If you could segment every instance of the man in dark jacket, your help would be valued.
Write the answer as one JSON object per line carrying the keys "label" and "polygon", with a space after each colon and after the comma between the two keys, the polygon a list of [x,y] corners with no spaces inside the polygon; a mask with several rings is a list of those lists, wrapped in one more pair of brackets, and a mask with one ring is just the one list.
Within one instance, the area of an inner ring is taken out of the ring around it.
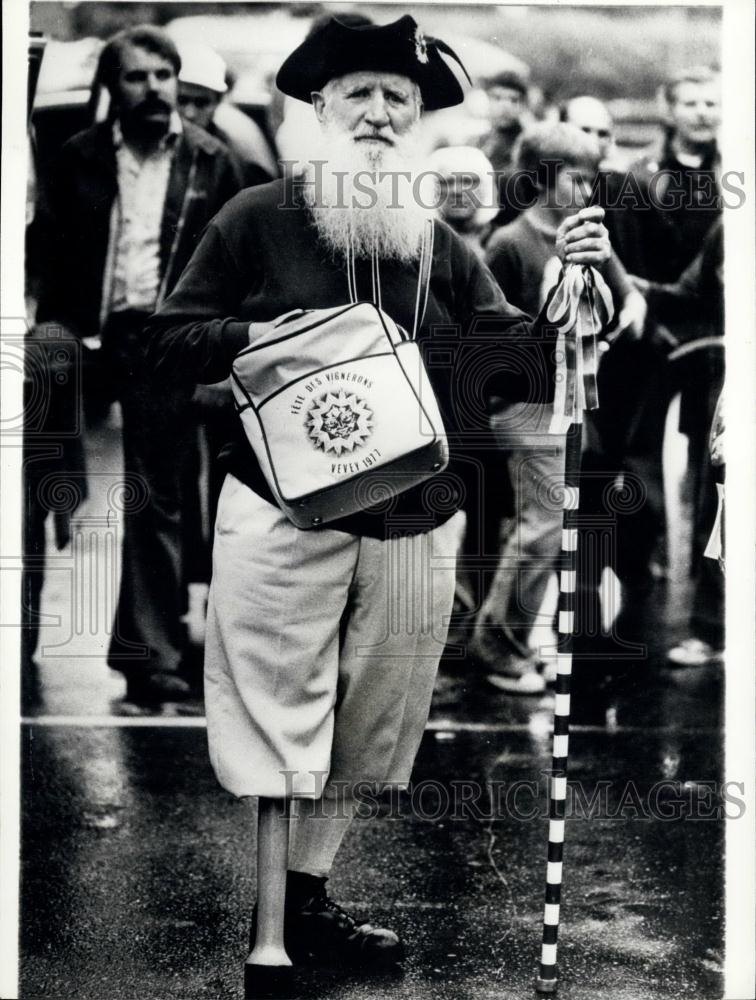
{"label": "man in dark jacket", "polygon": [[[667,83],[665,94],[668,105],[669,126],[661,149],[650,153],[636,165],[636,173],[643,187],[654,192],[654,211],[634,214],[643,216],[645,254],[638,262],[622,257],[629,271],[653,282],[676,283],[701,252],[709,234],[720,219],[722,209],[719,189],[720,157],[717,138],[721,119],[720,83],[717,72],[707,67],[693,67],[680,72]],[[689,494],[694,510],[700,506],[698,470],[708,468],[708,439],[714,405],[722,378],[722,353],[699,351],[688,356],[685,364],[677,366],[675,383],[669,386],[670,395],[681,391],[679,430],[689,438]],[[687,315],[667,317],[668,328],[678,341],[686,342],[721,333],[708,310],[689,311]],[[711,406],[700,405],[703,398],[711,400]]]}
{"label": "man in dark jacket", "polygon": [[124,513],[121,591],[108,660],[110,666],[126,674],[127,702],[146,709],[189,696],[189,685],[177,675],[183,652],[182,477],[184,463],[196,443],[196,429],[188,413],[189,392],[157,387],[144,364],[142,330],[145,320],[174,285],[208,221],[242,185],[223,145],[193,125],[181,122],[176,110],[179,55],[172,42],[161,31],[145,25],[119,33],[102,50],[97,76],[112,98],[110,118],[75,136],[63,146],[50,186],[46,228],[46,261],[36,320],[59,323],[81,337],[101,336],[104,369],[113,384],[122,409],[125,478],[131,498]]}
{"label": "man in dark jacket", "polygon": [[636,274],[656,282],[675,282],[701,250],[705,237],[721,212],[718,184],[720,164],[717,136],[721,120],[720,84],[717,73],[708,67],[692,67],[674,76],[664,88],[668,109],[668,126],[660,147],[649,151],[631,167],[642,193],[648,192],[654,211],[645,213],[648,239],[645,244],[645,260]]}
{"label": "man in dark jacket", "polygon": [[650,310],[661,322],[680,325],[686,323],[707,323],[712,336],[700,338],[679,352],[689,361],[702,356],[704,360],[695,371],[699,377],[695,395],[689,399],[689,445],[688,450],[692,532],[690,570],[694,582],[688,635],[668,652],[668,662],[675,667],[699,666],[722,661],[724,654],[724,578],[712,560],[705,558],[705,552],[717,511],[717,482],[722,482],[723,469],[715,470],[709,451],[709,429],[713,422],[724,379],[723,345],[715,339],[724,335],[724,252],[723,227],[721,217],[707,234],[701,251],[674,284],[661,284],[636,280],[647,296]]}
{"label": "man in dark jacket", "polygon": [[[656,283],[676,282],[700,251],[707,234],[722,212],[716,179],[720,170],[717,134],[721,116],[718,75],[709,67],[692,67],[678,73],[666,83],[667,127],[661,142],[636,161],[627,172],[603,167],[597,202],[607,209],[606,220],[614,249],[628,272]],[[676,367],[674,385],[665,356],[676,341],[695,340],[712,332],[709,315],[702,311],[661,318],[652,311],[642,340],[618,342],[601,363],[602,406],[597,418],[605,461],[616,466],[620,460],[645,485],[646,501],[629,517],[622,545],[625,556],[636,564],[636,607],[662,570],[665,548],[665,508],[662,460],[664,425],[671,396],[682,388],[680,428],[695,443],[691,445],[690,469],[708,468],[706,444],[712,413],[699,403],[721,379],[720,356],[697,351]],[[565,104],[563,119],[595,132],[611,130],[611,117],[600,114],[601,106],[592,98],[580,97]],[[692,483],[692,504],[698,506],[697,487]]]}

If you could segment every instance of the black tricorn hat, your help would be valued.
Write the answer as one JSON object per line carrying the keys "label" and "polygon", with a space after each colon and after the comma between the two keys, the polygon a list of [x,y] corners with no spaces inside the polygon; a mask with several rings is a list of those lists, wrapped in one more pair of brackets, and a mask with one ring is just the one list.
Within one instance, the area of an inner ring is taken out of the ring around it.
{"label": "black tricorn hat", "polygon": [[309,36],[287,57],[277,74],[276,85],[285,94],[311,104],[311,94],[319,91],[331,80],[349,73],[369,70],[395,73],[408,77],[418,84],[425,110],[435,110],[460,104],[464,98],[462,87],[440,53],[451,56],[468,76],[461,61],[449,46],[440,40],[423,35],[413,17],[407,14],[396,21],[385,25],[347,26],[334,17],[323,28]]}

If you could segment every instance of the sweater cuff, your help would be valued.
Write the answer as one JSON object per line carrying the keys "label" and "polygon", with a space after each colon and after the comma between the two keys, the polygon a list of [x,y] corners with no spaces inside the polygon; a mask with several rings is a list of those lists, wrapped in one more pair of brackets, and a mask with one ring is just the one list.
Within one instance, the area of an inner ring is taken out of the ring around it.
{"label": "sweater cuff", "polygon": [[229,352],[232,358],[235,358],[237,354],[250,345],[249,332],[250,323],[248,321],[230,320],[224,325],[223,336],[223,340],[228,346]]}

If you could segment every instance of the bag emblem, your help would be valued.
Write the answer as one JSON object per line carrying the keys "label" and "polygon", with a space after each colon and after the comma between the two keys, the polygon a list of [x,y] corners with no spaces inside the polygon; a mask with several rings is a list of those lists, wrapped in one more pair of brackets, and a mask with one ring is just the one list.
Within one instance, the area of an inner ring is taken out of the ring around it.
{"label": "bag emblem", "polygon": [[313,403],[307,414],[307,428],[309,436],[316,448],[320,448],[325,452],[340,455],[344,452],[352,452],[367,441],[373,431],[373,414],[364,401],[353,394],[341,390],[336,393],[328,392]]}

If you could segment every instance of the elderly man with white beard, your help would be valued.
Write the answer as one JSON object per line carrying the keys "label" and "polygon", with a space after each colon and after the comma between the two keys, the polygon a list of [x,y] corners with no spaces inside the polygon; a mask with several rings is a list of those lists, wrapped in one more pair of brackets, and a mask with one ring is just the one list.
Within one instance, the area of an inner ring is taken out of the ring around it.
{"label": "elderly man with white beard", "polygon": [[[424,729],[452,605],[457,529],[452,520],[470,476],[464,469],[465,414],[490,387],[511,400],[548,400],[553,392],[553,334],[508,304],[489,271],[447,225],[433,220],[435,204],[413,197],[413,145],[421,112],[461,103],[464,92],[441,52],[456,58],[442,41],[425,37],[409,15],[389,25],[348,27],[334,19],[291,54],[278,73],[277,84],[285,94],[312,104],[324,137],[305,174],[244,191],[212,220],[176,288],[147,326],[148,351],[155,368],[170,378],[213,383],[227,378],[235,358],[293,309],[322,310],[372,298],[391,319],[427,347],[440,330],[447,333],[443,364],[427,363],[452,452],[449,467],[434,478],[387,499],[366,498],[364,508],[320,527],[302,531],[285,517],[241,428],[225,452],[227,474],[217,514],[206,644],[205,683],[210,757],[220,784],[237,797],[258,796],[258,900],[245,976],[248,997],[290,990],[290,965],[318,961],[391,966],[403,957],[402,943],[396,933],[356,921],[331,900],[324,887],[362,791],[407,786]],[[568,219],[559,230],[556,249],[566,263],[601,265],[610,255],[600,210]],[[430,226],[433,239],[427,288],[418,284]]]}

